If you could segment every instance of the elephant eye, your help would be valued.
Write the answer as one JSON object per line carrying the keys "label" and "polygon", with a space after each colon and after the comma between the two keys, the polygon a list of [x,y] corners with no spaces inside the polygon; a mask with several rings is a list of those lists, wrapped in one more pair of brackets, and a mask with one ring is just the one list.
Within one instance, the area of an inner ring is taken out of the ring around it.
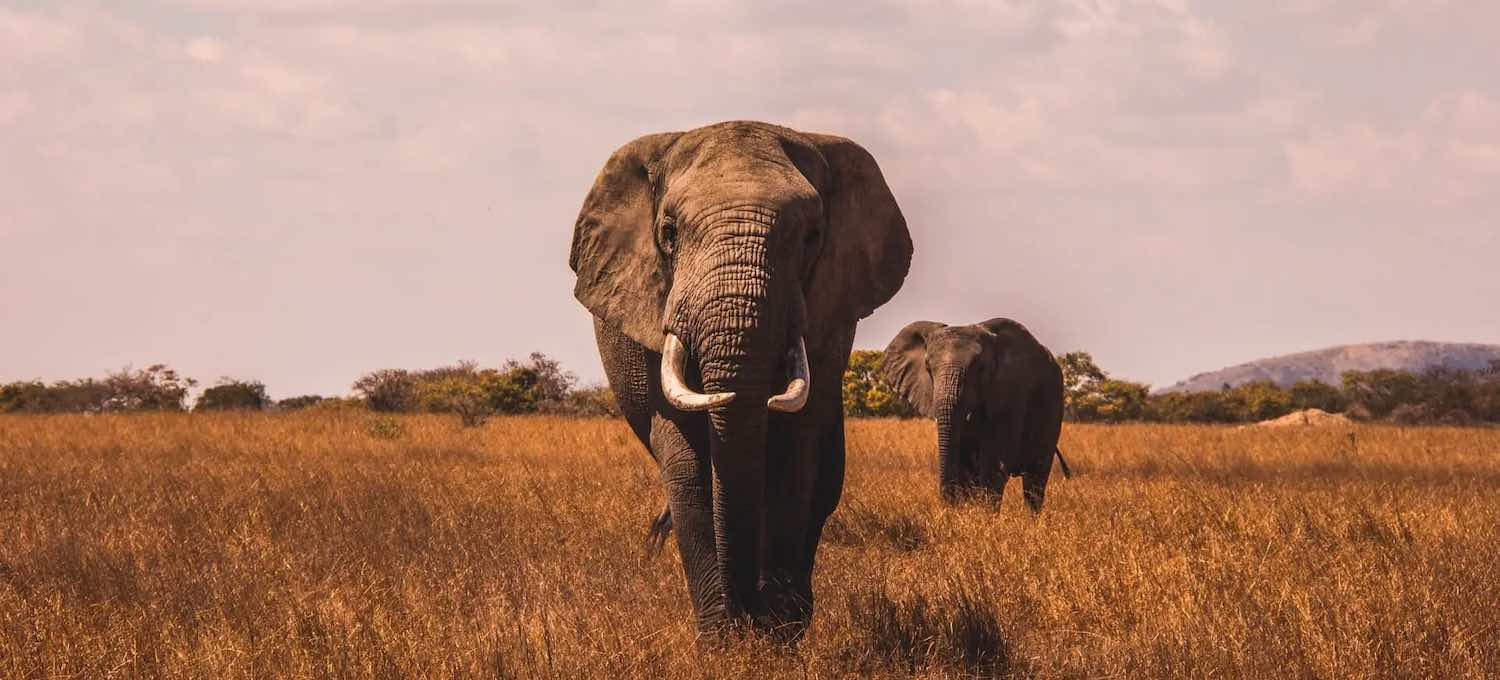
{"label": "elephant eye", "polygon": [[813,228],[808,230],[804,238],[805,244],[810,245],[815,244],[821,236],[820,230],[816,228]]}
{"label": "elephant eye", "polygon": [[661,229],[661,246],[664,252],[669,255],[674,254],[677,240],[677,227],[672,219],[668,218],[663,221]]}

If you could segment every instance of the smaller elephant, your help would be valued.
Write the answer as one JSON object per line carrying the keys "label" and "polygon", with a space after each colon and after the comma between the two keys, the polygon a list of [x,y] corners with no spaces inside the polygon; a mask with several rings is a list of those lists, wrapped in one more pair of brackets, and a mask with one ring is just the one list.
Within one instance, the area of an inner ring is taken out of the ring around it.
{"label": "smaller elephant", "polygon": [[1072,476],[1057,446],[1063,416],[1063,386],[1061,370],[1051,353],[1020,323],[1002,317],[960,327],[929,321],[916,321],[904,327],[885,349],[884,377],[900,396],[923,415],[937,422],[940,496],[950,503],[970,495],[987,494],[997,505],[1009,476],[1022,476],[1024,497],[1033,514],[1041,511],[1053,456],[1059,457],[1065,477]]}

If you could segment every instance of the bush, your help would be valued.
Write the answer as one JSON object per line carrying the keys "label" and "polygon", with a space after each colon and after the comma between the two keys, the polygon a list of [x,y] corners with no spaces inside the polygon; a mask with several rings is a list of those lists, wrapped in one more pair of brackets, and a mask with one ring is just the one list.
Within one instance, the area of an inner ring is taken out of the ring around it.
{"label": "bush", "polygon": [[1057,361],[1062,372],[1064,392],[1064,415],[1067,420],[1085,422],[1117,422],[1140,419],[1146,416],[1150,388],[1144,384],[1110,378],[1095,362],[1088,352],[1075,351],[1058,356]]}
{"label": "bush", "polygon": [[216,385],[205,390],[199,397],[193,411],[265,410],[273,401],[267,396],[265,386],[257,381],[244,381],[222,378]]}
{"label": "bush", "polygon": [[296,411],[306,409],[317,405],[325,399],[318,395],[301,395],[280,400],[275,403],[276,409],[282,411]]}
{"label": "bush", "polygon": [[381,369],[365,375],[358,379],[353,385],[353,389],[363,396],[365,404],[372,410],[380,412],[399,412],[412,410],[416,402],[415,395],[415,381],[407,371],[402,369]]}
{"label": "bush", "polygon": [[851,353],[848,366],[843,376],[842,393],[844,414],[854,417],[913,417],[917,412],[899,396],[894,388],[887,383],[883,377],[884,352],[876,350],[857,350]]}
{"label": "bush", "polygon": [[621,416],[618,404],[612,391],[608,386],[594,386],[570,391],[562,401],[548,402],[539,406],[539,412],[555,415],[585,417]]}
{"label": "bush", "polygon": [[1337,387],[1315,380],[1310,379],[1297,382],[1290,389],[1290,399],[1293,410],[1318,409],[1331,413],[1342,412],[1348,405],[1347,400]]}
{"label": "bush", "polygon": [[446,375],[440,378],[419,381],[415,394],[417,402],[424,411],[456,413],[465,427],[481,426],[488,416],[496,411],[486,386],[492,375],[471,372]]}
{"label": "bush", "polygon": [[18,412],[41,413],[163,410],[174,411],[186,410],[184,403],[188,390],[197,382],[181,377],[166,365],[158,364],[141,370],[124,369],[107,375],[103,380],[88,379],[58,381],[48,385],[38,381],[15,382],[0,386],[0,412]]}
{"label": "bush", "polygon": [[1218,392],[1184,392],[1163,394],[1152,396],[1147,411],[1147,420],[1159,422],[1221,423],[1236,422],[1241,419],[1226,397],[1227,391]]}
{"label": "bush", "polygon": [[1350,402],[1360,404],[1375,418],[1383,418],[1391,415],[1395,409],[1404,404],[1413,404],[1419,402],[1420,389],[1417,376],[1411,373],[1386,369],[1369,371],[1352,371],[1342,374],[1343,393]]}
{"label": "bush", "polygon": [[102,382],[91,379],[74,381],[58,381],[49,386],[39,381],[27,381],[15,382],[0,386],[0,412],[25,413],[99,412],[105,410],[111,395],[109,386]]}

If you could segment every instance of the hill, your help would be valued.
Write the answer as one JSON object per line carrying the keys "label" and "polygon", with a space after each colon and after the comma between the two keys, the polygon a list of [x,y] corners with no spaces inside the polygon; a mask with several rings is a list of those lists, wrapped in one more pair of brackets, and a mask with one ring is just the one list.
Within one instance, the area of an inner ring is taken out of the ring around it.
{"label": "hill", "polygon": [[1419,341],[1395,341],[1347,345],[1262,359],[1209,372],[1201,373],[1161,389],[1160,393],[1220,390],[1225,384],[1233,386],[1259,380],[1270,380],[1283,388],[1302,380],[1313,379],[1332,385],[1340,385],[1340,377],[1343,372],[1389,369],[1419,372],[1435,366],[1466,370],[1481,369],[1500,359],[1500,345]]}

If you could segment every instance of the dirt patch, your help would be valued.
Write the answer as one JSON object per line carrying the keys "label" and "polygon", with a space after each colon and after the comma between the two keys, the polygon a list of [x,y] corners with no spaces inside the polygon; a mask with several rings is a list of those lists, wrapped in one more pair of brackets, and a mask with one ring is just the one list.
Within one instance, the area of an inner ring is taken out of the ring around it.
{"label": "dirt patch", "polygon": [[1282,417],[1266,420],[1255,424],[1259,427],[1327,426],[1352,425],[1353,421],[1342,414],[1332,413],[1314,408],[1292,412]]}

